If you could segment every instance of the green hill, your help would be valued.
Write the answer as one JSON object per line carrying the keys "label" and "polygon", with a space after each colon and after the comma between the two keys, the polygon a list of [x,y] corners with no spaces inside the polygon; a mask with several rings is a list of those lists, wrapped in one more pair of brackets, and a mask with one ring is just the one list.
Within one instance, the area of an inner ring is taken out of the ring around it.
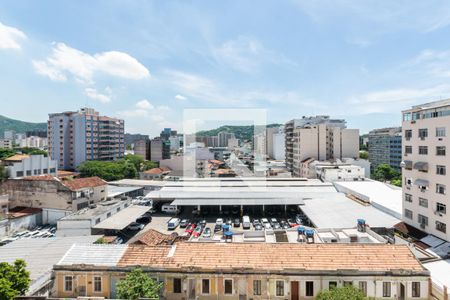
{"label": "green hill", "polygon": [[17,133],[25,133],[26,131],[39,130],[46,131],[47,129],[47,123],[36,123],[26,122],[18,120],[8,118],[4,116],[0,115],[0,138],[3,137],[3,134],[5,130],[12,130],[16,132]]}
{"label": "green hill", "polygon": [[[217,136],[219,132],[225,131],[226,132],[233,133],[237,139],[244,140],[251,140],[253,137],[254,130],[254,126],[252,125],[235,126],[233,125],[225,125],[218,128],[209,130],[200,131],[195,134],[198,136]],[[270,124],[266,126],[268,128],[282,126],[279,124]]]}

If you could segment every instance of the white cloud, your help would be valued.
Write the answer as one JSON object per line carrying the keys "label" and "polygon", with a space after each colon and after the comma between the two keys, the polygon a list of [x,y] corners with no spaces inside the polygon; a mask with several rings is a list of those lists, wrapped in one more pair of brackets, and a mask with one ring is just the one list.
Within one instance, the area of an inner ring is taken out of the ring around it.
{"label": "white cloud", "polygon": [[92,55],[70,47],[62,43],[56,43],[53,48],[51,54],[44,60],[37,60],[33,61],[33,65],[37,73],[48,77],[53,80],[61,81],[67,79],[68,74],[72,75],[75,79],[84,83],[93,83],[93,76],[97,73],[102,73],[117,77],[135,80],[146,78],[150,76],[149,70],[138,61],[127,53],[115,51],[111,51],[99,53]]}
{"label": "white cloud", "polygon": [[178,94],[175,96],[175,99],[182,101],[187,100],[187,98],[185,96]]}
{"label": "white cloud", "polygon": [[99,92],[94,88],[85,88],[85,90],[84,91],[86,96],[92,99],[100,101],[102,103],[107,103],[111,101],[111,91],[109,87],[108,86],[105,90],[106,94],[101,93]]}
{"label": "white cloud", "polygon": [[152,109],[155,107],[146,99],[144,99],[140,101],[135,104],[135,105],[138,109],[147,110]]}
{"label": "white cloud", "polygon": [[20,41],[26,39],[26,36],[23,32],[16,28],[5,25],[0,22],[0,49],[7,49],[20,50],[21,48]]}

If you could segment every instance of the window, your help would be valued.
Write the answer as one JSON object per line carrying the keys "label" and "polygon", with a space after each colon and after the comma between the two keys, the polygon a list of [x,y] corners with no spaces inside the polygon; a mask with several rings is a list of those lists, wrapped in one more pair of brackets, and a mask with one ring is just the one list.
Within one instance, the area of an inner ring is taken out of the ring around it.
{"label": "window", "polygon": [[391,282],[383,282],[383,297],[391,297]]}
{"label": "window", "polygon": [[335,281],[330,281],[329,284],[329,288],[330,290],[337,287],[337,282]]}
{"label": "window", "polygon": [[173,278],[173,293],[181,293],[181,278]]}
{"label": "window", "polygon": [[284,281],[280,280],[277,280],[276,283],[276,296],[284,296]]}
{"label": "window", "polygon": [[208,279],[202,279],[202,294],[209,294],[210,292],[210,280]]}
{"label": "window", "polygon": [[108,212],[107,214],[107,218],[111,217],[111,212]]}
{"label": "window", "polygon": [[426,208],[428,207],[428,200],[424,198],[420,198],[419,196],[419,205]]}
{"label": "window", "polygon": [[436,149],[436,155],[439,156],[445,156],[446,154],[446,147],[444,146],[437,146]]}
{"label": "window", "polygon": [[65,276],[64,279],[64,290],[67,291],[72,291],[73,289],[73,277],[71,276]]}
{"label": "window", "polygon": [[253,295],[260,295],[262,294],[261,287],[261,280],[253,280]]}
{"label": "window", "polygon": [[440,194],[444,194],[445,195],[446,190],[446,186],[442,184],[436,184],[436,193]]}
{"label": "window", "polygon": [[305,289],[305,296],[310,297],[314,296],[314,282],[312,281],[306,281],[305,286],[306,284]]}
{"label": "window", "polygon": [[412,195],[410,194],[405,193],[405,202],[409,202],[412,203]]}
{"label": "window", "polygon": [[446,233],[446,224],[438,221],[436,221],[436,230],[440,231],[444,233]]}
{"label": "window", "polygon": [[405,146],[405,154],[412,154],[412,146]]}
{"label": "window", "polygon": [[99,276],[95,276],[94,279],[94,292],[101,292],[102,290],[102,278]]}
{"label": "window", "polygon": [[446,175],[446,166],[441,165],[437,165],[436,168],[436,174],[439,175]]}
{"label": "window", "polygon": [[445,137],[446,133],[445,132],[445,127],[437,127],[436,130],[436,137]]}
{"label": "window", "polygon": [[418,134],[419,138],[422,138],[423,139],[427,137],[428,135],[428,129],[424,128],[426,129],[419,129]]}
{"label": "window", "polygon": [[47,174],[48,173],[48,169],[44,168],[43,170],[43,174]]}
{"label": "window", "polygon": [[426,146],[419,146],[419,155],[427,155],[428,153],[428,147]]}
{"label": "window", "polygon": [[420,282],[412,282],[412,297],[420,297]]}
{"label": "window", "polygon": [[27,176],[31,176],[32,175],[31,170],[27,170],[26,173]]}
{"label": "window", "polygon": [[24,174],[23,171],[17,171],[16,173],[16,177],[23,177]]}
{"label": "window", "polygon": [[233,294],[233,280],[231,279],[225,279],[224,282],[224,293],[229,295]]}
{"label": "window", "polygon": [[419,223],[424,225],[427,226],[428,224],[428,217],[424,216],[420,214],[418,214],[418,221]]}
{"label": "window", "polygon": [[446,205],[438,202],[436,204],[436,212],[444,214],[446,214]]}
{"label": "window", "polygon": [[409,140],[412,136],[412,130],[405,130],[405,136],[406,140]]}
{"label": "window", "polygon": [[359,288],[365,297],[366,295],[367,297],[367,282],[365,281],[359,281]]}
{"label": "window", "polygon": [[343,286],[352,286],[353,285],[352,281],[344,281],[343,284]]}
{"label": "window", "polygon": [[411,219],[412,219],[412,211],[408,209],[405,209],[404,214],[406,218]]}

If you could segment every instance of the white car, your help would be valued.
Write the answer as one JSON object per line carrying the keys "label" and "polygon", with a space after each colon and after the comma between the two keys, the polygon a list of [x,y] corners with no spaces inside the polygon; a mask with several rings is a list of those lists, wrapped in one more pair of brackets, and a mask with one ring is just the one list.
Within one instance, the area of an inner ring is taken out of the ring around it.
{"label": "white car", "polygon": [[223,225],[224,223],[223,219],[222,218],[218,218],[217,220],[216,218],[216,225]]}
{"label": "white car", "polygon": [[269,223],[268,219],[266,218],[262,218],[261,221],[262,225],[263,224]]}
{"label": "white car", "polygon": [[264,225],[264,229],[267,230],[271,230],[272,228],[271,224],[269,223],[263,223]]}

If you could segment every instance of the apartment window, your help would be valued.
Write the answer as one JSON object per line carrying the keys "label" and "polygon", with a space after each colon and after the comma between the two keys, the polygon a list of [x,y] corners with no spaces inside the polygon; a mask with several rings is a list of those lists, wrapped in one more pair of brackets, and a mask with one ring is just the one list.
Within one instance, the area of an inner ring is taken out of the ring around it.
{"label": "apartment window", "polygon": [[422,139],[427,137],[428,135],[428,129],[424,128],[426,129],[419,129],[418,134],[419,134],[419,138],[423,138]]}
{"label": "apartment window", "polygon": [[383,282],[383,297],[391,297],[391,282]]}
{"label": "apartment window", "polygon": [[446,214],[446,205],[438,202],[436,204],[436,212],[444,214]]}
{"label": "apartment window", "polygon": [[436,130],[436,137],[445,137],[446,133],[445,132],[445,127],[437,127]]}
{"label": "apartment window", "polygon": [[210,280],[208,279],[202,279],[202,294],[209,294],[210,292]]}
{"label": "apartment window", "polygon": [[260,295],[262,294],[261,285],[261,280],[253,280],[253,295]]}
{"label": "apartment window", "polygon": [[276,283],[276,296],[282,296],[286,295],[284,293],[284,281],[282,280],[277,280]]}
{"label": "apartment window", "polygon": [[412,211],[408,209],[405,209],[404,213],[406,218],[411,219],[412,219]]}
{"label": "apartment window", "polygon": [[367,296],[367,282],[365,281],[359,281],[359,288],[361,292],[362,292],[364,296]]}
{"label": "apartment window", "polygon": [[27,170],[26,173],[27,176],[31,176],[32,175],[31,170]]}
{"label": "apartment window", "polygon": [[429,207],[428,206],[428,200],[424,198],[419,197],[419,205],[425,208]]}
{"label": "apartment window", "polygon": [[412,136],[412,130],[405,130],[405,137],[408,141]]}
{"label": "apartment window", "polygon": [[439,156],[445,156],[446,154],[446,147],[444,146],[437,146],[436,149],[436,155]]}
{"label": "apartment window", "polygon": [[67,291],[72,291],[73,289],[73,277],[71,276],[65,276],[64,279],[64,290]]}
{"label": "apartment window", "polygon": [[427,226],[428,226],[428,217],[424,216],[420,214],[418,214],[418,221],[419,223],[424,225]]}
{"label": "apartment window", "polygon": [[420,297],[420,282],[412,282],[412,297]]}
{"label": "apartment window", "polygon": [[330,290],[336,288],[337,286],[337,282],[335,281],[330,281],[329,284],[329,288]]}
{"label": "apartment window", "polygon": [[95,276],[94,279],[94,292],[101,292],[102,290],[102,278],[99,276]]}
{"label": "apartment window", "polygon": [[48,173],[48,169],[44,168],[43,170],[43,174],[47,174]]}
{"label": "apartment window", "polygon": [[233,280],[231,279],[225,279],[224,282],[224,293],[229,295],[233,294]]}
{"label": "apartment window", "polygon": [[436,174],[441,175],[446,175],[446,166],[441,165],[437,165],[436,168]]}
{"label": "apartment window", "polygon": [[444,233],[446,233],[446,224],[438,221],[436,221],[436,230],[440,231]]}
{"label": "apartment window", "polygon": [[312,281],[306,281],[305,291],[305,295],[309,297],[315,296],[314,295],[314,282]]}
{"label": "apartment window", "polygon": [[412,146],[405,146],[405,154],[412,154]]}
{"label": "apartment window", "polygon": [[410,194],[405,193],[405,202],[409,202],[412,203],[412,195]]}
{"label": "apartment window", "polygon": [[419,146],[419,155],[427,155],[428,153],[428,147],[426,146]]}
{"label": "apartment window", "polygon": [[173,278],[173,293],[179,293],[183,292],[181,290],[182,283],[181,285],[181,278]]}
{"label": "apartment window", "polygon": [[23,171],[17,171],[16,173],[16,177],[23,177],[24,174]]}
{"label": "apartment window", "polygon": [[353,284],[353,282],[351,281],[344,281],[343,284],[343,286],[352,286]]}
{"label": "apartment window", "polygon": [[446,186],[442,184],[436,184],[436,193],[440,194],[444,194],[445,195],[446,190]]}

